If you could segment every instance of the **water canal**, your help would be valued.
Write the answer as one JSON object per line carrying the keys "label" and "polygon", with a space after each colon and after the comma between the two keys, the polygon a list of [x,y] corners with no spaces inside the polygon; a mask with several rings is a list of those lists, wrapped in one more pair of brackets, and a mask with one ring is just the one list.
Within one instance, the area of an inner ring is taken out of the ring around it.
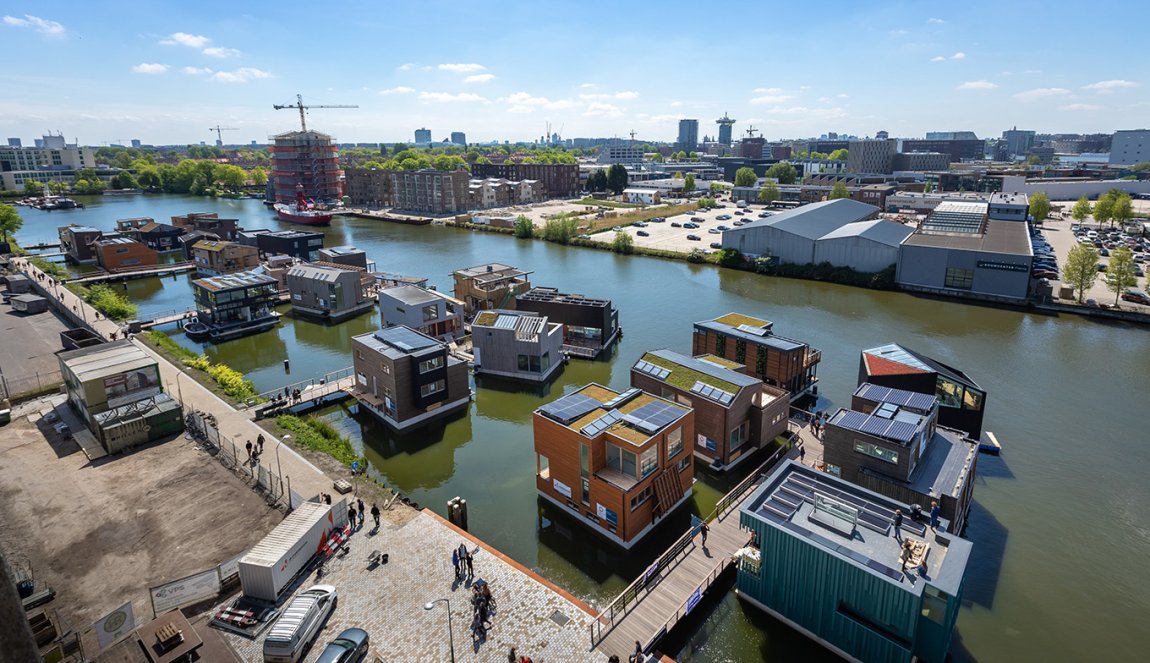
{"label": "water canal", "polygon": [[[326,229],[328,245],[350,243],[365,249],[382,271],[421,276],[449,291],[451,270],[495,260],[534,271],[533,283],[615,300],[626,335],[611,362],[572,362],[549,388],[539,393],[484,381],[478,385],[469,414],[406,436],[395,436],[368,419],[335,407],[322,414],[362,445],[379,478],[442,514],[446,500],[458,494],[469,500],[472,532],[575,594],[600,603],[615,595],[679,530],[678,524],[663,528],[651,543],[626,556],[587,535],[575,522],[540,505],[535,497],[530,412],[541,403],[590,380],[624,388],[630,364],[645,350],[663,347],[689,351],[691,322],[733,310],[774,320],[777,333],[805,340],[824,352],[820,369],[822,408],[846,401],[856,382],[859,350],[894,340],[966,370],[989,392],[986,425],[1007,447],[1002,459],[980,458],[976,502],[967,534],[976,543],[953,652],[957,660],[1035,660],[1140,659],[1146,654],[1145,615],[1150,614],[1150,484],[1141,472],[1150,462],[1146,419],[1150,397],[1150,336],[1146,329],[919,298],[795,280],[776,279],[678,262],[630,257],[437,227],[409,227],[346,217]],[[350,336],[374,329],[378,313],[331,328],[286,318],[276,331],[206,348],[207,353],[249,375],[262,390],[350,365]],[[809,641],[728,597],[698,617],[699,634],[677,654],[680,661],[773,661],[828,657]],[[211,211],[240,218],[245,228],[282,227],[259,201],[217,201],[178,195],[91,199],[86,210],[43,212],[23,208],[22,244],[55,240],[57,226],[74,222],[112,230],[116,218]],[[146,313],[191,306],[188,276],[129,282],[128,293]],[[725,490],[728,480],[701,471],[691,511],[706,513]],[[281,366],[290,358],[291,375]]]}

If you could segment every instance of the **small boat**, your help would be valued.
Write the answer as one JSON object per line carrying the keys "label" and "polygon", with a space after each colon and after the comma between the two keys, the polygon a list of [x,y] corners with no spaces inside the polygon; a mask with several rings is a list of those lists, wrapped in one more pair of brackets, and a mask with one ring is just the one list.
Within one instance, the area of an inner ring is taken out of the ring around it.
{"label": "small boat", "polygon": [[328,225],[332,219],[332,215],[328,211],[316,209],[315,205],[306,198],[302,185],[296,184],[296,200],[293,204],[279,203],[273,205],[279,219],[285,221],[307,225]]}
{"label": "small boat", "polygon": [[211,328],[197,320],[196,321],[190,322],[184,325],[184,330],[185,334],[189,339],[198,341],[207,338],[211,332]]}

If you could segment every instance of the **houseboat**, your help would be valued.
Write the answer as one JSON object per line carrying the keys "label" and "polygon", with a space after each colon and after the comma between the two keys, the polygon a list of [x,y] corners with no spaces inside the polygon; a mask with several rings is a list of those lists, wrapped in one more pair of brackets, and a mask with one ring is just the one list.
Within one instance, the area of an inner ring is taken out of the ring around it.
{"label": "houseboat", "polygon": [[185,334],[194,340],[224,341],[270,330],[278,323],[280,316],[274,309],[279,300],[279,285],[275,278],[265,274],[251,271],[193,280],[193,287],[198,310],[196,319],[185,326]]}

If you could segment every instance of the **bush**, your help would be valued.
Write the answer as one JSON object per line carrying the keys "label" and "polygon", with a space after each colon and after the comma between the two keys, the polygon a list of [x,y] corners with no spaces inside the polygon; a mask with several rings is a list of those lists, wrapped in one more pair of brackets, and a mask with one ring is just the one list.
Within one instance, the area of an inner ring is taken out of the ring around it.
{"label": "bush", "polygon": [[743,268],[745,265],[745,260],[742,254],[737,249],[721,249],[717,255],[717,263],[723,267],[734,268]]}
{"label": "bush", "polygon": [[703,250],[695,248],[691,250],[687,257],[687,260],[692,263],[702,263],[706,262],[706,255]]}
{"label": "bush", "polygon": [[342,436],[328,423],[312,418],[303,418],[292,415],[282,415],[276,418],[277,424],[284,429],[292,432],[296,442],[310,449],[325,453],[342,463],[349,466],[354,462],[362,460],[355,452],[350,442],[346,437]]}
{"label": "bush", "polygon": [[98,284],[88,287],[77,285],[69,286],[80,298],[111,320],[120,321],[134,318],[137,313],[137,306],[131,302],[121,293],[104,284]]}
{"label": "bush", "polygon": [[253,382],[245,378],[243,374],[224,364],[218,363],[214,364],[203,354],[190,359],[183,359],[184,363],[190,367],[204,371],[228,396],[241,403],[256,398],[257,394]]}
{"label": "bush", "polygon": [[632,236],[624,232],[616,232],[612,244],[612,250],[617,253],[628,255],[634,253],[634,240]]}
{"label": "bush", "polygon": [[858,272],[848,267],[837,267],[827,262],[817,264],[809,263],[804,265],[786,264],[770,264],[768,260],[761,258],[755,261],[756,271],[764,274],[813,280],[884,290],[895,289],[895,268],[894,264],[877,273]]}
{"label": "bush", "polygon": [[525,216],[521,215],[516,220],[514,228],[515,237],[522,239],[531,239],[534,235],[534,226],[532,220]]}
{"label": "bush", "polygon": [[70,276],[67,270],[59,264],[51,262],[41,257],[32,257],[28,261],[46,274],[57,279],[57,280],[67,278]]}
{"label": "bush", "polygon": [[562,244],[567,244],[578,234],[578,223],[577,219],[564,215],[558,215],[545,222],[543,230],[543,239]]}
{"label": "bush", "polygon": [[147,337],[162,349],[168,352],[180,360],[193,359],[197,357],[196,353],[178,344],[174,341],[164,332],[154,330],[147,332]]}

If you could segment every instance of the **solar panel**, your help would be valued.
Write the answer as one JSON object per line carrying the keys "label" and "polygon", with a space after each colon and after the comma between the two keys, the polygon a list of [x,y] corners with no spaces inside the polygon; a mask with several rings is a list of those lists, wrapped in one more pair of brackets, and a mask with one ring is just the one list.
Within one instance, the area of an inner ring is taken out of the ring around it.
{"label": "solar panel", "polygon": [[725,391],[697,380],[690,391],[711,399],[728,406],[734,400],[734,394]]}
{"label": "solar panel", "polygon": [[637,388],[630,388],[619,395],[603,403],[602,407],[609,410],[616,408],[628,402],[643,392],[642,390]]}
{"label": "solar panel", "polygon": [[601,406],[600,402],[585,395],[576,393],[568,395],[540,407],[540,412],[547,417],[564,424],[567,424],[587,414]]}
{"label": "solar panel", "polygon": [[644,360],[639,360],[634,367],[641,372],[651,375],[656,378],[661,380],[666,378],[670,374],[670,370],[651,363]]}
{"label": "solar panel", "polygon": [[898,410],[898,406],[892,403],[887,402],[879,406],[874,412],[875,416],[881,417],[885,419],[892,419]]}
{"label": "solar panel", "polygon": [[890,388],[872,384],[865,384],[859,392],[859,396],[875,402],[893,403],[900,406],[921,410],[930,410],[934,405],[936,396],[899,389]]}
{"label": "solar panel", "polygon": [[652,433],[656,432],[682,416],[683,409],[670,403],[662,401],[656,401],[646,404],[625,416],[646,425],[639,425],[642,430]]}
{"label": "solar panel", "polygon": [[740,324],[737,328],[741,331],[759,336],[764,336],[769,333],[767,329],[759,327],[756,327],[744,324]]}
{"label": "solar panel", "polygon": [[406,327],[400,326],[395,326],[376,332],[376,337],[380,340],[406,352],[439,345],[439,342]]}
{"label": "solar panel", "polygon": [[612,409],[606,413],[580,429],[581,434],[589,437],[593,437],[622,419],[623,415],[618,410]]}

